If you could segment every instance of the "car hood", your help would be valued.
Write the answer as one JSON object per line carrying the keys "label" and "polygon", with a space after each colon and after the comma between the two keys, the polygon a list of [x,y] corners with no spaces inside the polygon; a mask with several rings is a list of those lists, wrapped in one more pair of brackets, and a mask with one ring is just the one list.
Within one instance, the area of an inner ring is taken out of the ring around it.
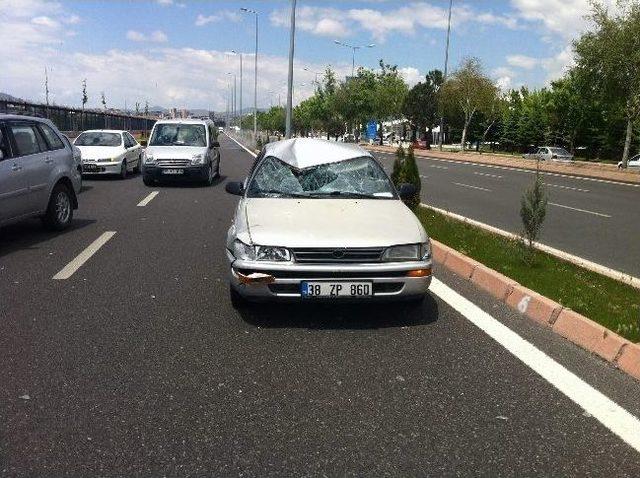
{"label": "car hood", "polygon": [[103,159],[112,158],[124,154],[124,148],[120,146],[116,147],[102,146],[75,146],[80,150],[82,159]]}
{"label": "car hood", "polygon": [[249,198],[245,200],[244,217],[249,235],[253,244],[292,247],[382,247],[400,244],[426,242],[427,236],[422,226],[414,214],[399,200],[307,199]]}
{"label": "car hood", "polygon": [[191,159],[196,154],[204,154],[208,151],[206,147],[178,146],[148,146],[146,149],[146,155],[152,155],[156,160],[161,159]]}

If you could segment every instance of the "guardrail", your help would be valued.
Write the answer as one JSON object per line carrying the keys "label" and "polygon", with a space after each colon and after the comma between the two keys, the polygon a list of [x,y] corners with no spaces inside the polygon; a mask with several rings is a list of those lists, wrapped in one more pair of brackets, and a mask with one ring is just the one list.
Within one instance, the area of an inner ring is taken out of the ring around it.
{"label": "guardrail", "polygon": [[84,110],[59,106],[44,105],[35,103],[0,100],[0,112],[12,114],[22,114],[43,117],[50,120],[62,131],[81,131],[89,129],[118,129],[132,131],[149,131],[156,120],[148,117],[90,110]]}

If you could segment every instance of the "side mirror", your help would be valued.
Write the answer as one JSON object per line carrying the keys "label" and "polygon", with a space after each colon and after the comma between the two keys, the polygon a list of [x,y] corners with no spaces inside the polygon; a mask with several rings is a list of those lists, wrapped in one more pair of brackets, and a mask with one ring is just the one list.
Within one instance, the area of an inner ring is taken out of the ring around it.
{"label": "side mirror", "polygon": [[406,200],[410,198],[415,195],[417,191],[416,187],[412,184],[408,183],[403,183],[399,185],[398,189],[398,193],[400,197],[402,200]]}
{"label": "side mirror", "polygon": [[244,194],[244,186],[242,182],[227,182],[225,188],[226,192],[230,194],[241,196]]}

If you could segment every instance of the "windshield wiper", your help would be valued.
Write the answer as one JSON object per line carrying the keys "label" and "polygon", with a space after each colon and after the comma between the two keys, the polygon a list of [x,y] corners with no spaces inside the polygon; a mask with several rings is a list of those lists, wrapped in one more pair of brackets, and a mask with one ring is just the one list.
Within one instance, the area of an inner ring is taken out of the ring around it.
{"label": "windshield wiper", "polygon": [[320,192],[316,192],[312,195],[317,196],[322,195],[335,196],[354,197],[358,198],[375,199],[380,199],[384,197],[363,193],[354,192],[342,191],[335,190],[337,191]]}
{"label": "windshield wiper", "polygon": [[285,196],[303,198],[308,198],[312,197],[308,194],[304,194],[292,192],[288,192],[274,189],[270,189],[268,190],[264,190],[256,191],[260,194],[277,194],[281,196]]}

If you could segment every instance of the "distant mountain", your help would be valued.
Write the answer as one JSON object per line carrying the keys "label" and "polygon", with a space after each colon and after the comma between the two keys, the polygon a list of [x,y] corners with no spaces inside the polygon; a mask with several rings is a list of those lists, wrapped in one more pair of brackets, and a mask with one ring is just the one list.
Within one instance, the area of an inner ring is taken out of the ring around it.
{"label": "distant mountain", "polygon": [[168,110],[168,109],[161,106],[150,106],[149,109],[149,111],[160,112],[167,112]]}
{"label": "distant mountain", "polygon": [[25,100],[15,97],[6,93],[0,92],[0,101],[7,101],[20,102],[24,102]]}

